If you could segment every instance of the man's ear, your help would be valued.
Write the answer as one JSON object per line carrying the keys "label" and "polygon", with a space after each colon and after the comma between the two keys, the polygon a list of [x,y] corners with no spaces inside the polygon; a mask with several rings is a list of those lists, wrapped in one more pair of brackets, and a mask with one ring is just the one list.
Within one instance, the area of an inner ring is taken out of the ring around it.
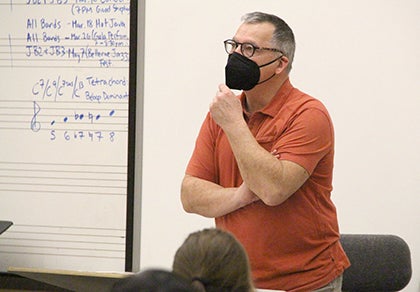
{"label": "man's ear", "polygon": [[286,69],[288,65],[289,61],[287,57],[283,55],[278,61],[279,63],[278,67],[276,69],[276,74],[279,74],[285,70],[286,70]]}

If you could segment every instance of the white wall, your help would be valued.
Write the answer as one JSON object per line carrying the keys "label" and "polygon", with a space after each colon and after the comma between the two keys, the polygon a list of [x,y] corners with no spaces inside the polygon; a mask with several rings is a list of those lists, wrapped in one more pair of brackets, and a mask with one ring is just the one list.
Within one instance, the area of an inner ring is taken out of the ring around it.
{"label": "white wall", "polygon": [[206,1],[186,0],[148,0],[146,4],[145,68],[142,213],[141,222],[141,267],[170,267],[175,251],[190,232],[213,225],[213,220],[184,213],[179,200],[180,183],[200,126],[219,83],[224,82],[224,66],[227,58],[221,42],[233,35],[244,13],[257,10],[276,14],[286,20],[295,32],[297,48],[291,79],[295,86],[323,101],[328,108],[335,124],[336,136],[336,152],[333,199],[337,204],[341,233],[378,233],[395,234],[404,238],[411,248],[413,265],[413,278],[405,291],[420,291],[420,211],[419,98],[419,0],[375,0],[366,1],[290,0],[210,0]]}

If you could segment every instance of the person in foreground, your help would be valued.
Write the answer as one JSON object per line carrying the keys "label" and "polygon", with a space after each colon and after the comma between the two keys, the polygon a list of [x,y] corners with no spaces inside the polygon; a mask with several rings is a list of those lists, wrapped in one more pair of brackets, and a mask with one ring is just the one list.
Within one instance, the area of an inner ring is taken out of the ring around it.
{"label": "person in foreground", "polygon": [[[334,150],[334,134],[333,125],[327,110],[320,101],[293,87],[289,78],[295,51],[295,41],[293,32],[285,22],[275,15],[255,12],[243,16],[243,21],[232,38],[223,42],[229,57],[225,68],[226,84],[220,84],[201,128],[181,186],[181,200],[185,211],[215,218],[216,227],[230,231],[243,245],[249,257],[256,288],[294,291],[341,291],[341,281],[343,272],[350,264],[340,243],[336,209],[331,199]],[[238,97],[232,89],[242,90]]]}
{"label": "person in foreground", "polygon": [[148,269],[143,271],[129,276],[121,279],[114,284],[110,292],[197,292],[190,283],[186,281],[182,278],[177,276],[173,273],[169,271],[161,269]]}
{"label": "person in foreground", "polygon": [[173,266],[173,273],[185,279],[192,284],[196,291],[209,292],[251,292],[255,291],[253,286],[248,258],[246,253],[243,247],[231,233],[215,228],[209,228],[197,232],[191,233],[177,251],[174,257]]}

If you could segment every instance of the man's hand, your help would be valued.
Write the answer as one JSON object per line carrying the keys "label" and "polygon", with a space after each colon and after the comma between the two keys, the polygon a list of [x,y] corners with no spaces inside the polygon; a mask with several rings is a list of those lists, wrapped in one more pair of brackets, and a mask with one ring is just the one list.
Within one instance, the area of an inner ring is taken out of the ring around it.
{"label": "man's hand", "polygon": [[253,193],[246,185],[244,181],[237,189],[237,194],[241,201],[241,203],[242,207],[252,203],[261,199]]}
{"label": "man's hand", "polygon": [[240,101],[232,91],[225,85],[221,84],[217,93],[210,105],[210,112],[214,120],[221,128],[225,130],[231,127],[235,127],[239,123],[244,122],[242,106]]}
{"label": "man's hand", "polygon": [[212,182],[188,175],[185,175],[181,188],[181,200],[185,211],[189,213],[194,213],[211,218],[222,216],[237,210],[260,199],[243,183],[240,187],[225,188]]}

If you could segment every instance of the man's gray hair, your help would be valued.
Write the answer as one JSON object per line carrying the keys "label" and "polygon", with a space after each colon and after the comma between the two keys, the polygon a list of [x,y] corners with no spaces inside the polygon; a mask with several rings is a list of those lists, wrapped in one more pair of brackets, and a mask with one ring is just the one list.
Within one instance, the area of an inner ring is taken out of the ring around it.
{"label": "man's gray hair", "polygon": [[287,71],[290,72],[294,58],[295,48],[296,47],[294,35],[292,30],[286,22],[277,16],[275,15],[259,12],[252,12],[246,14],[242,17],[242,21],[249,24],[262,23],[267,22],[273,24],[275,28],[272,39],[272,44],[282,52],[289,60]]}

